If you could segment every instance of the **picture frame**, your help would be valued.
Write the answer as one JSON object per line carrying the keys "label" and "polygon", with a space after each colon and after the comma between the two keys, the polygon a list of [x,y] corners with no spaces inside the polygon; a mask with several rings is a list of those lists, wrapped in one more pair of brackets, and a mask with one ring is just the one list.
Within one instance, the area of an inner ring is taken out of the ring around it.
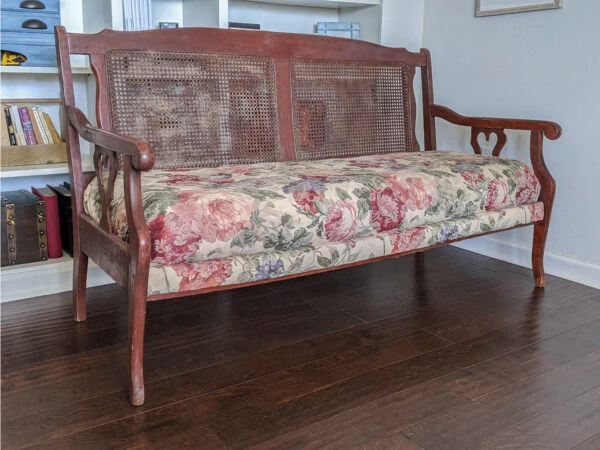
{"label": "picture frame", "polygon": [[476,0],[475,9],[475,17],[484,17],[488,16],[526,12],[545,10],[562,8],[563,0]]}

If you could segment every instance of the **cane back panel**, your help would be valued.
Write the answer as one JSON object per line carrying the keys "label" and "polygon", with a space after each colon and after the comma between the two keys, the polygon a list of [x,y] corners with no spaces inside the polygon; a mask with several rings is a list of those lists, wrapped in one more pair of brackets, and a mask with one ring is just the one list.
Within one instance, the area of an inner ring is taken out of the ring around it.
{"label": "cane back panel", "polygon": [[275,71],[272,59],[267,57],[137,50],[112,50],[106,53],[107,79],[113,131],[148,142],[155,150],[155,168],[182,168],[277,161],[281,160],[276,100]]}
{"label": "cane back panel", "polygon": [[417,150],[414,139],[414,131],[411,126],[411,93],[409,84],[412,80],[412,75],[407,68],[399,64],[340,61],[318,61],[296,60],[291,63],[291,73],[295,151],[296,160],[317,159],[411,151]]}

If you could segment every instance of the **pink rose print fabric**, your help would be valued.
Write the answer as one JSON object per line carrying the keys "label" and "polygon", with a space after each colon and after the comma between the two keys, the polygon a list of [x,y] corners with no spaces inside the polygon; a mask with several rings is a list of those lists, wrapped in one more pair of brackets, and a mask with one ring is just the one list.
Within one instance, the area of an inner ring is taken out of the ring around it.
{"label": "pink rose print fabric", "polygon": [[[142,175],[144,210],[152,241],[151,293],[200,290],[209,287],[260,280],[412,250],[480,233],[543,220],[543,205],[537,202],[540,186],[532,170],[522,162],[494,157],[450,152],[415,152],[352,158],[176,170],[154,170]],[[127,240],[127,222],[121,174],[117,180],[111,211],[115,232]],[[100,201],[95,180],[86,189],[84,204],[86,213],[98,221],[100,214]]]}

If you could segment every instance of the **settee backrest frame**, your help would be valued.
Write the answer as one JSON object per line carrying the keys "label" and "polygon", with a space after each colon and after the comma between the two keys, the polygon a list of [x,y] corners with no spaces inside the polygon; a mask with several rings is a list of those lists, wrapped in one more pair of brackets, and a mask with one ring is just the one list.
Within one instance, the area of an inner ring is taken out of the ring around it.
{"label": "settee backrest frame", "polygon": [[85,185],[83,174],[78,133],[69,124],[67,107],[76,107],[70,59],[71,55],[89,55],[90,67],[96,81],[96,121],[99,128],[114,131],[111,115],[107,70],[107,53],[117,50],[145,50],[171,52],[238,55],[271,58],[275,67],[276,96],[281,156],[283,161],[295,160],[291,67],[294,61],[324,61],[399,65],[406,71],[408,112],[402,119],[407,127],[408,151],[420,151],[416,135],[416,107],[414,81],[417,69],[421,70],[424,124],[424,150],[435,149],[435,122],[431,114],[433,99],[430,55],[426,48],[417,53],[403,48],[393,48],[362,41],[323,36],[240,30],[226,30],[214,28],[186,28],[129,32],[106,30],[96,34],[67,33],[65,27],[57,26],[55,32],[59,74],[63,102],[61,123],[63,136],[67,142],[71,181],[74,191],[73,201],[79,214]]}
{"label": "settee backrest frame", "polygon": [[[432,104],[431,79],[428,53],[425,49],[419,53],[411,52],[403,48],[392,48],[361,41],[320,36],[285,33],[274,33],[239,30],[226,30],[214,28],[187,28],[130,32],[107,30],[92,35],[86,34],[68,33],[59,27],[57,40],[64,40],[66,45],[58,45],[60,78],[66,81],[70,75],[70,63],[62,52],[89,56],[91,69],[96,79],[96,118],[98,127],[113,131],[107,85],[106,54],[112,50],[145,50],[212,53],[266,57],[273,58],[276,72],[277,100],[279,119],[279,130],[283,160],[295,160],[292,120],[292,109],[290,85],[290,60],[344,61],[373,63],[399,63],[408,70],[410,114],[405,120],[410,122],[412,151],[419,149],[415,131],[416,115],[416,106],[413,83],[416,68],[421,68],[424,75],[422,90],[425,98]],[[65,92],[65,104],[74,103],[72,93]],[[72,83],[65,83],[64,90],[72,89]],[[431,128],[424,134],[432,136]],[[429,125],[427,113],[424,122]],[[426,141],[426,150],[432,149]]]}

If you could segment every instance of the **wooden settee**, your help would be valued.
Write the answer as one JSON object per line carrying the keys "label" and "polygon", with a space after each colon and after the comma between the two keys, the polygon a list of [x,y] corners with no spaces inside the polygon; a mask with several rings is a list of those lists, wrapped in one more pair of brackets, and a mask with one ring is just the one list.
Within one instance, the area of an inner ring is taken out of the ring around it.
{"label": "wooden settee", "polygon": [[[274,281],[395,257],[480,235],[533,224],[534,230],[532,261],[535,286],[544,287],[543,255],[556,186],[542,156],[543,137],[558,139],[562,129],[555,123],[543,121],[465,117],[434,103],[430,54],[425,48],[418,53],[340,38],[220,29],[182,29],[133,32],[104,31],[95,35],[71,34],[59,26],[55,29],[62,98],[62,132],[68,143],[74,226],[74,314],[77,321],[85,320],[86,273],[89,257],[129,293],[130,392],[132,405],[144,403],[143,354],[146,302]],[[88,55],[97,85],[96,128],[75,105],[70,60],[72,54]],[[436,152],[436,117],[471,129],[473,153]],[[506,141],[505,129],[530,130],[531,166],[498,157]],[[422,83],[424,148],[421,152],[415,134],[416,111],[413,82],[418,69]],[[92,180],[82,172],[79,136],[93,144],[96,175]],[[477,137],[497,135],[493,155],[482,155]]]}

